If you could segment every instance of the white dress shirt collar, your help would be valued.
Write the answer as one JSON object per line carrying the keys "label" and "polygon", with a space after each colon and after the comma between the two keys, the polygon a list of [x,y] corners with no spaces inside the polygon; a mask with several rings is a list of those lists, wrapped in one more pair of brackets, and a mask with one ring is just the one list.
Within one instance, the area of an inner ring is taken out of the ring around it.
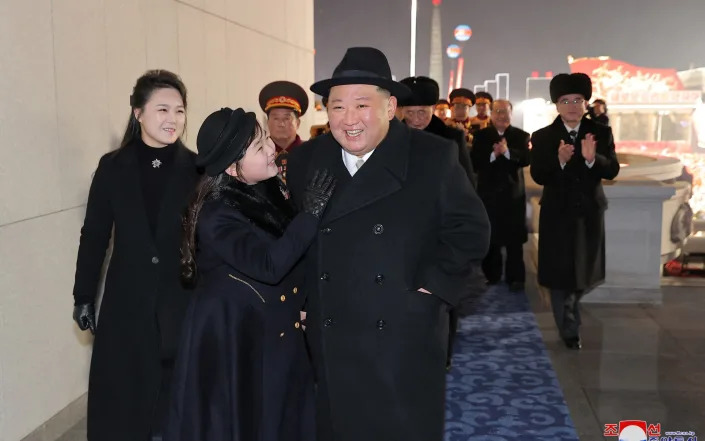
{"label": "white dress shirt collar", "polygon": [[348,153],[348,152],[341,148],[342,156],[343,161],[346,168],[352,177],[358,170],[356,164],[359,159],[363,159],[365,163],[374,152],[374,150],[371,151],[362,156],[361,158],[352,154]]}

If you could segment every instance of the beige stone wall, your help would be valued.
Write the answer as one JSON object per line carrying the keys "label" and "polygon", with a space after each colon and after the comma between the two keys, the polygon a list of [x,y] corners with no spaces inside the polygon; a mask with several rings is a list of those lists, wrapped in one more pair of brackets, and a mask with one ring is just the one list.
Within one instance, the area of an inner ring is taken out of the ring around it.
{"label": "beige stone wall", "polygon": [[[129,114],[128,98],[137,77],[150,68],[166,68],[180,73],[189,90],[188,132],[185,144],[194,149],[197,130],[207,114],[223,106],[241,106],[261,114],[256,99],[260,88],[271,80],[288,79],[306,87],[313,82],[313,0],[19,0],[0,0],[0,441],[18,441],[86,392],[91,340],[71,322],[73,278],[77,246],[91,176],[101,155],[117,146]],[[311,115],[303,120],[300,134],[307,139]]]}

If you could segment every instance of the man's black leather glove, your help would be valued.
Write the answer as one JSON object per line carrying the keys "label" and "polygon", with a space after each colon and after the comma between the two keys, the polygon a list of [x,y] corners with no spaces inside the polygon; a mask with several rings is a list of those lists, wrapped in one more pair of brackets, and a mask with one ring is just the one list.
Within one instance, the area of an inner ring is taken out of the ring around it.
{"label": "man's black leather glove", "polygon": [[320,219],[325,209],[328,202],[332,196],[336,181],[326,168],[322,170],[317,170],[305,190],[303,197],[303,212],[311,214]]}
{"label": "man's black leather glove", "polygon": [[83,331],[90,329],[90,330],[94,335],[96,330],[95,309],[93,303],[85,303],[87,304],[74,305],[73,318],[76,322],[79,328]]}

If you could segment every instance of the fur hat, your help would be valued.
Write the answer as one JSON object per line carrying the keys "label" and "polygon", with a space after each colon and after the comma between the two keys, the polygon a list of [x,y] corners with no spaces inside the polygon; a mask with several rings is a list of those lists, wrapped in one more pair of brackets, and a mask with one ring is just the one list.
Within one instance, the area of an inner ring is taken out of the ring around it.
{"label": "fur hat", "polygon": [[401,80],[401,83],[407,86],[411,91],[411,95],[401,102],[401,106],[433,106],[437,103],[439,96],[439,87],[436,81],[428,77],[422,76],[410,77]]}
{"label": "fur hat", "polygon": [[572,74],[560,73],[553,78],[550,83],[550,94],[552,102],[556,103],[560,97],[571,94],[581,94],[586,101],[592,97],[592,85],[590,77],[583,73],[574,73]]}

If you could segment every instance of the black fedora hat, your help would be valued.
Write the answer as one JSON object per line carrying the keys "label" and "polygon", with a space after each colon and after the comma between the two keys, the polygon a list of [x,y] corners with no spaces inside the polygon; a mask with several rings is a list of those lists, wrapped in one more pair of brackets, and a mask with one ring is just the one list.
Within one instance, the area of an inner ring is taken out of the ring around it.
{"label": "black fedora hat", "polygon": [[583,96],[585,100],[589,101],[592,95],[592,83],[590,77],[583,73],[574,73],[572,74],[560,73],[552,79],[549,86],[551,99],[553,103],[557,102],[561,96],[572,94],[579,94]]}
{"label": "black fedora hat", "polygon": [[256,122],[255,114],[251,112],[246,112],[241,108],[235,109],[223,108],[210,114],[204,121],[199,130],[197,137],[197,146],[198,154],[196,160],[196,166],[205,168],[206,173],[210,176],[215,176],[223,172],[233,163],[239,159],[247,146],[247,142],[250,138]]}
{"label": "black fedora hat", "polygon": [[439,96],[439,86],[436,81],[428,77],[423,76],[409,77],[399,81],[411,89],[411,94],[401,101],[399,105],[406,106],[433,106],[438,102]]}
{"label": "black fedora hat", "polygon": [[342,60],[336,67],[331,78],[314,83],[309,89],[315,93],[324,97],[328,97],[331,88],[336,86],[354,84],[362,84],[375,85],[386,90],[399,99],[407,97],[411,93],[407,86],[393,80],[390,67],[387,58],[379,49],[368,47],[354,47],[347,50]]}

